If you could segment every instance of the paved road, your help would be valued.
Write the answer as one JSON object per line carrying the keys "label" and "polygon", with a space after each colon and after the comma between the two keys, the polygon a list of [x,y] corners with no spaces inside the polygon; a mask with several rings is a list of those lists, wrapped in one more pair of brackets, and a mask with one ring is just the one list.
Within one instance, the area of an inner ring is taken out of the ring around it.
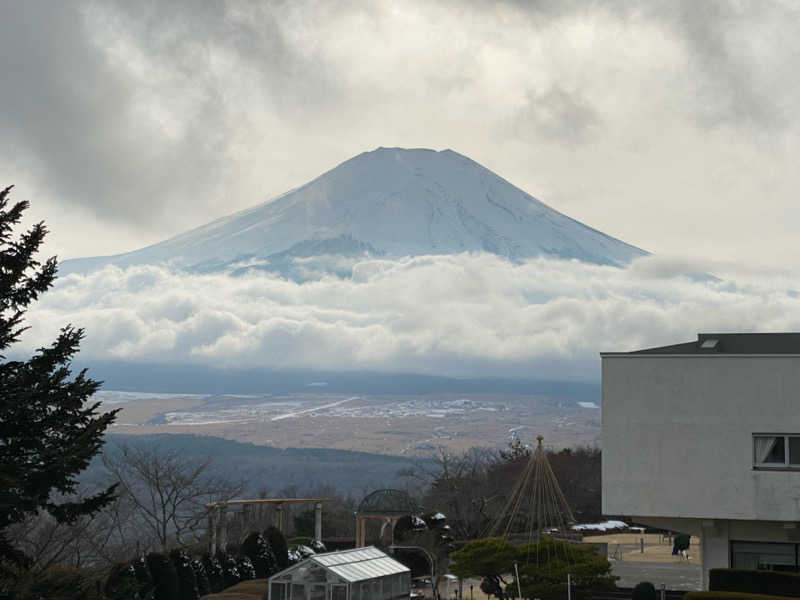
{"label": "paved road", "polygon": [[661,587],[661,584],[665,584],[667,589],[678,590],[700,590],[701,570],[699,565],[692,563],[679,563],[673,562],[667,563],[617,560],[612,562],[612,572],[620,578],[616,584],[621,587],[633,587],[641,581],[649,581],[655,585],[657,589]]}

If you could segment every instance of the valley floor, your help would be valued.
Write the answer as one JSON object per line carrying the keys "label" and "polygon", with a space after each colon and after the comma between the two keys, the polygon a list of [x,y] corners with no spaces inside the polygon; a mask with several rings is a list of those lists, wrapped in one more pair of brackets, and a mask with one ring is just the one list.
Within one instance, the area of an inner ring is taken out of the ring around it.
{"label": "valley floor", "polygon": [[469,396],[440,394],[419,395],[351,395],[316,393],[273,395],[224,396],[167,394],[144,394],[104,391],[99,395],[105,409],[122,408],[121,413],[110,431],[129,434],[188,433],[216,436],[243,442],[280,447],[347,449],[386,454],[411,456],[428,453],[440,446],[457,451],[476,446],[504,447],[515,435],[532,444],[536,435],[543,435],[547,445],[555,448],[599,443],[600,409],[592,403],[559,401],[539,396],[478,394]]}

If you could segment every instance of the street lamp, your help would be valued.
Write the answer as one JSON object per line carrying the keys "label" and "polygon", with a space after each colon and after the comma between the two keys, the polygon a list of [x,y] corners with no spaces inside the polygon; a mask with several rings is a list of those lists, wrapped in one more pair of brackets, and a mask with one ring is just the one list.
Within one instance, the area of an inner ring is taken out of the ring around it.
{"label": "street lamp", "polygon": [[418,546],[391,545],[387,547],[393,551],[397,549],[406,550],[417,550],[422,552],[428,560],[430,567],[431,582],[432,590],[433,600],[439,600],[438,583],[436,576],[436,571],[435,567],[436,563],[435,559],[431,553],[423,547]]}

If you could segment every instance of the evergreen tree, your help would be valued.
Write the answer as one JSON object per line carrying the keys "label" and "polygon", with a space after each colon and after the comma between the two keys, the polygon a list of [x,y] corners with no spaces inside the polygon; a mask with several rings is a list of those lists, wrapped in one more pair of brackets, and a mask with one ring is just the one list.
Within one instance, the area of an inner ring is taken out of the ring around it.
{"label": "evergreen tree", "polygon": [[173,564],[165,554],[152,552],[148,554],[145,559],[153,580],[154,587],[152,600],[178,600],[180,597],[180,589],[179,585],[178,574]]}
{"label": "evergreen tree", "polygon": [[255,570],[256,576],[260,578],[268,577],[277,572],[278,570],[277,560],[265,537],[261,534],[257,532],[252,532],[245,540],[241,547],[241,552],[245,555],[250,558]]}
{"label": "evergreen tree", "polygon": [[201,597],[212,593],[211,585],[203,561],[199,559],[195,559],[190,562],[195,574],[199,593]]}
{"label": "evergreen tree", "polygon": [[264,535],[277,561],[278,570],[286,569],[289,565],[288,545],[285,537],[281,531],[275,526],[270,526],[264,531]]}
{"label": "evergreen tree", "polygon": [[220,562],[216,557],[206,553],[203,557],[203,561],[206,577],[208,581],[211,592],[216,593],[220,591],[225,587],[223,567]]}
{"label": "evergreen tree", "polygon": [[22,556],[7,539],[6,528],[44,509],[60,522],[72,522],[82,515],[93,514],[112,500],[114,486],[86,499],[59,502],[58,496],[68,496],[76,492],[78,475],[101,449],[103,433],[115,417],[115,411],[103,414],[98,411],[99,403],[88,402],[101,383],[86,377],[85,370],[73,376],[70,370],[71,359],[78,350],[84,330],[66,325],[50,346],[40,348],[27,360],[7,360],[6,353],[26,329],[23,320],[26,308],[52,285],[57,269],[55,256],[41,263],[35,258],[47,231],[42,221],[16,237],[13,232],[29,204],[25,201],[9,204],[10,187],[0,191],[0,560],[21,562]]}
{"label": "evergreen tree", "polygon": [[241,581],[241,576],[235,556],[223,551],[217,551],[217,558],[222,567],[222,575],[225,588],[233,586]]}
{"label": "evergreen tree", "polygon": [[200,597],[199,587],[196,574],[190,557],[184,550],[176,549],[170,553],[169,557],[172,562],[177,574],[179,589],[179,600],[198,600]]}

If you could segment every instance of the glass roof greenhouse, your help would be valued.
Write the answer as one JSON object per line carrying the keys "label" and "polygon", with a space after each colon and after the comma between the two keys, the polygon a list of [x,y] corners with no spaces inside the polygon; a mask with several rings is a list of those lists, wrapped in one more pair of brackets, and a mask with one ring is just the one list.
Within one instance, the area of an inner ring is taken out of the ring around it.
{"label": "glass roof greenhouse", "polygon": [[272,576],[269,580],[269,600],[389,600],[410,597],[410,569],[374,547],[356,549],[315,555]]}

